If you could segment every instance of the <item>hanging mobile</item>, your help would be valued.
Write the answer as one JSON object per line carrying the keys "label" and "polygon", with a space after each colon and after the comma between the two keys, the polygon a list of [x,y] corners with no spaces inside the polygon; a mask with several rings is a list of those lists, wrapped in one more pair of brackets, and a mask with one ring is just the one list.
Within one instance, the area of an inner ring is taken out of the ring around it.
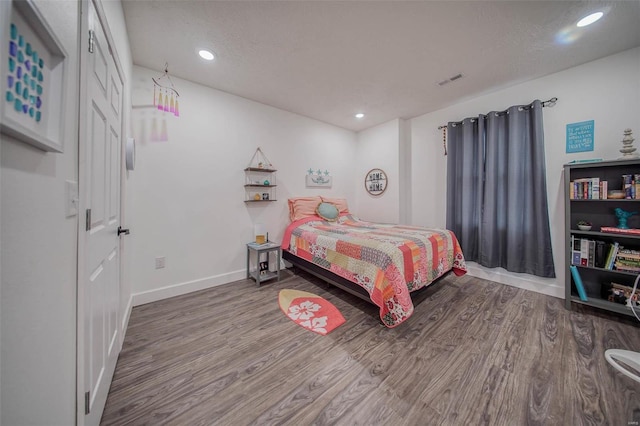
{"label": "hanging mobile", "polygon": [[[178,103],[179,94],[176,89],[168,73],[168,63],[165,63],[165,67],[164,74],[157,78],[152,78],[154,85],[154,106],[157,106],[157,110],[174,113],[172,114],[177,117],[179,116]],[[167,83],[163,84],[162,79],[166,78]],[[156,90],[158,94],[156,99]]]}

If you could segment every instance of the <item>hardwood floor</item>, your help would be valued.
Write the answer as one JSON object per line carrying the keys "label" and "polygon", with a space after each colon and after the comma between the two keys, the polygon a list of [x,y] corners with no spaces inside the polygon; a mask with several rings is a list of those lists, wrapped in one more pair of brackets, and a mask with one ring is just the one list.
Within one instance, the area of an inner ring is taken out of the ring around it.
{"label": "hardwood floor", "polygon": [[[467,276],[457,278],[452,274],[419,294],[414,315],[398,328],[386,329],[379,320],[377,308],[310,276],[285,274],[286,279],[257,288],[251,280],[238,282],[134,308],[102,420],[103,425],[212,425],[278,424],[401,425],[567,425],[590,424],[628,425],[640,423],[640,384],[616,372],[604,359],[604,349],[616,348],[640,351],[640,329],[630,320],[624,321],[595,312],[565,311],[562,300]],[[315,293],[331,301],[348,321],[325,337],[297,326],[280,312],[277,300],[279,290],[287,287]]]}

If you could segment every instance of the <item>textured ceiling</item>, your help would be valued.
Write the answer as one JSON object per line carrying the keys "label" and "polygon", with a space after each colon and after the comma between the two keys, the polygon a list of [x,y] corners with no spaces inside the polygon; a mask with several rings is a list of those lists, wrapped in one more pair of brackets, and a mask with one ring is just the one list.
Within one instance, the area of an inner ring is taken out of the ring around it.
{"label": "textured ceiling", "polygon": [[[640,1],[593,2],[581,1],[298,1],[230,1],[122,0],[134,64],[160,71],[168,61],[170,74],[236,95],[348,129],[357,131],[397,118],[411,118],[492,91],[575,66],[640,45]],[[604,18],[589,27],[577,28],[574,23],[587,14],[599,10],[605,12]],[[201,46],[213,50],[217,57],[213,62],[205,62],[196,55]],[[437,83],[460,73],[465,77],[442,86]],[[365,119],[355,119],[356,112],[365,112]]]}

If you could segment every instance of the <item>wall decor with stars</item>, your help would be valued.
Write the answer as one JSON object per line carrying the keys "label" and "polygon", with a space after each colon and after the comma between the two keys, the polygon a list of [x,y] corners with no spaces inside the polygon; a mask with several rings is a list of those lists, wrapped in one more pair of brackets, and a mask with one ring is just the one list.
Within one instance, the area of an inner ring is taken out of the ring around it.
{"label": "wall decor with stars", "polygon": [[306,187],[316,187],[331,188],[332,184],[332,177],[329,171],[325,170],[309,168],[306,175]]}
{"label": "wall decor with stars", "polygon": [[63,152],[63,137],[66,85],[67,54],[46,20],[33,2],[29,0],[0,1],[0,28],[2,32],[0,39],[0,67],[2,98],[0,102],[0,130],[4,133],[35,146],[45,151],[56,152]]}

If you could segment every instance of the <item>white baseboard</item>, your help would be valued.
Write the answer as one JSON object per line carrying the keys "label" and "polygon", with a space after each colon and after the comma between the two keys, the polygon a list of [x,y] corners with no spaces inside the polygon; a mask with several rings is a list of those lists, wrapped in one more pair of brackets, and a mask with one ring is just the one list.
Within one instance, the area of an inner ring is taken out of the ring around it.
{"label": "white baseboard", "polygon": [[467,262],[468,275],[472,276],[531,291],[559,298],[564,299],[564,285],[558,282],[559,278],[544,278],[526,274],[509,272],[502,268],[487,268],[472,262]]}
{"label": "white baseboard", "polygon": [[171,285],[160,288],[132,294],[132,304],[134,307],[148,303],[201,290],[236,281],[246,278],[246,269],[232,272],[185,282]]}

